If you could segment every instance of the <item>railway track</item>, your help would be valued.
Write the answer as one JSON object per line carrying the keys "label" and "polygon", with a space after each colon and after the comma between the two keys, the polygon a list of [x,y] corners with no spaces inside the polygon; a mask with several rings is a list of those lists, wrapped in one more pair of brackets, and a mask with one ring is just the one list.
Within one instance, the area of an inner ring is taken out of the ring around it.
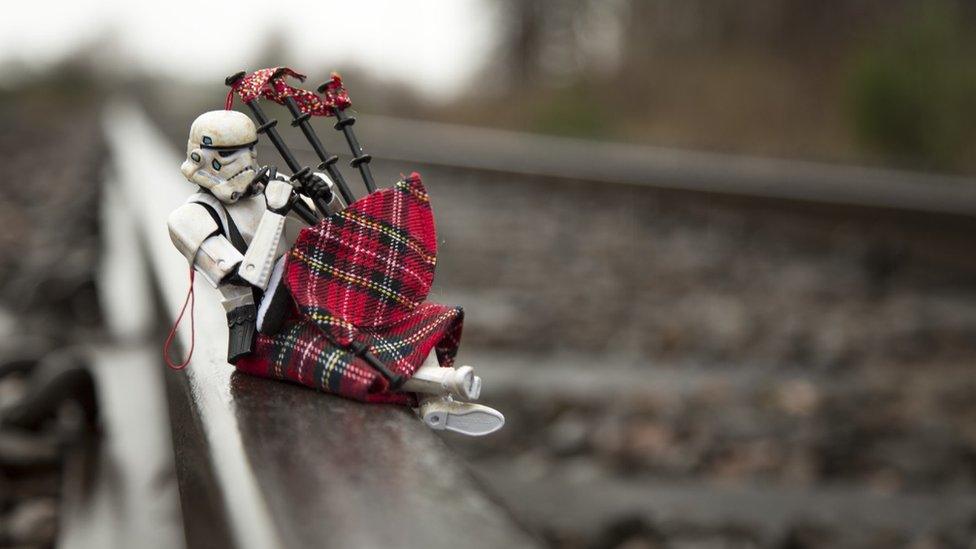
{"label": "railway track", "polygon": [[[454,454],[408,410],[391,406],[367,406],[284,383],[270,383],[237,372],[225,361],[226,324],[216,293],[202,286],[197,293],[196,320],[197,337],[194,358],[184,372],[168,372],[169,408],[186,541],[189,547],[308,547],[324,543],[340,547],[420,546],[449,547],[462,540],[470,547],[534,547],[537,543],[482,491]],[[178,155],[134,105],[114,104],[107,109],[105,124],[114,180],[148,263],[150,277],[166,305],[181,302],[186,291],[186,263],[170,245],[165,219],[187,196],[177,171]],[[182,348],[189,349],[189,333],[181,333]]]}

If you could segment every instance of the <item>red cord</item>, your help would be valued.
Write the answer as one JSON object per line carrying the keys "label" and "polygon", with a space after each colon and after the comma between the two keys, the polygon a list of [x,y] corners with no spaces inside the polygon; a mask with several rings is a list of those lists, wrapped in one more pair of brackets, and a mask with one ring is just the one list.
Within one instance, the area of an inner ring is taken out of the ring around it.
{"label": "red cord", "polygon": [[234,98],[234,93],[235,93],[232,87],[230,91],[229,91],[225,100],[225,110],[231,110],[233,106]]}
{"label": "red cord", "polygon": [[[164,359],[169,368],[176,370],[183,370],[189,363],[193,353],[195,344],[195,331],[194,312],[195,302],[194,287],[195,269],[191,266],[189,270],[189,289],[185,300],[181,310],[164,344],[163,353]],[[188,304],[190,305],[191,338],[191,344],[188,355],[183,362],[176,364],[171,360],[169,350],[174,338],[179,325],[184,315]]]}

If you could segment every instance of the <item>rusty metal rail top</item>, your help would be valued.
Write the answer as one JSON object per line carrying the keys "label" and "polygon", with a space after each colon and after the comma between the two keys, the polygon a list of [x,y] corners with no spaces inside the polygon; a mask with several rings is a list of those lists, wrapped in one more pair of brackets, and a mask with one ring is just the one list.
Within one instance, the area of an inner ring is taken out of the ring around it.
{"label": "rusty metal rail top", "polygon": [[367,137],[369,150],[374,157],[414,162],[609,183],[620,183],[679,190],[773,198],[832,204],[851,205],[976,216],[976,179],[949,175],[937,175],[894,170],[701,152],[549,136],[370,115],[361,117],[362,135]]}
{"label": "rusty metal rail top", "polygon": [[[405,408],[359,404],[297,386],[255,378],[235,372],[225,359],[227,328],[215,293],[198,280],[195,354],[185,373],[170,374],[170,402],[177,470],[188,546],[259,548],[296,547],[535,547],[537,542],[517,525],[506,511],[486,496],[456,457]],[[105,110],[106,134],[112,156],[111,165],[124,205],[133,218],[169,321],[186,294],[188,277],[185,261],[170,244],[165,224],[169,212],[183,202],[192,189],[179,175],[180,157],[133,104],[115,103]],[[183,329],[181,343],[188,349],[188,330]]]}

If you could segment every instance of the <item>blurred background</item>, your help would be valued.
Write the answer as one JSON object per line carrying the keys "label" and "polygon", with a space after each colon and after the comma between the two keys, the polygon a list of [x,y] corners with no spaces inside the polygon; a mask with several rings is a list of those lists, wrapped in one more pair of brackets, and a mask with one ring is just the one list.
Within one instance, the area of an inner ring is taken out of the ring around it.
{"label": "blurred background", "polygon": [[[134,100],[179,155],[194,116],[223,106],[226,74],[283,64],[308,74],[313,87],[333,70],[341,71],[361,120],[359,132],[382,184],[416,168],[430,187],[441,244],[434,299],[466,307],[462,361],[480,368],[490,403],[507,413],[507,429],[482,441],[445,437],[492,493],[551,547],[872,547],[959,548],[976,546],[976,191],[976,3],[960,0],[497,0],[263,4],[173,1],[151,7],[120,1],[4,5],[0,27],[0,152],[8,175],[0,185],[0,332],[8,358],[0,383],[0,406],[16,405],[30,385],[22,357],[106,339],[104,286],[96,279],[105,254],[100,188],[109,158],[100,119],[109,101]],[[0,431],[0,546],[50,546],[64,530],[63,436],[41,429]],[[261,149],[261,162],[277,161],[272,149]]]}

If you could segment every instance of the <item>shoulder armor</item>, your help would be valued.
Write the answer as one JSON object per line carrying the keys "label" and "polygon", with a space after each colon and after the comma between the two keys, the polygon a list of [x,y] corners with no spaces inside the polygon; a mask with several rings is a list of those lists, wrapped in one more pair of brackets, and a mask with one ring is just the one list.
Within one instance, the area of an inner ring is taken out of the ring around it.
{"label": "shoulder armor", "polygon": [[205,240],[209,237],[220,231],[216,222],[207,210],[199,204],[193,203],[187,203],[174,210],[170,215],[167,222],[171,239],[175,246],[191,265],[196,254]]}

